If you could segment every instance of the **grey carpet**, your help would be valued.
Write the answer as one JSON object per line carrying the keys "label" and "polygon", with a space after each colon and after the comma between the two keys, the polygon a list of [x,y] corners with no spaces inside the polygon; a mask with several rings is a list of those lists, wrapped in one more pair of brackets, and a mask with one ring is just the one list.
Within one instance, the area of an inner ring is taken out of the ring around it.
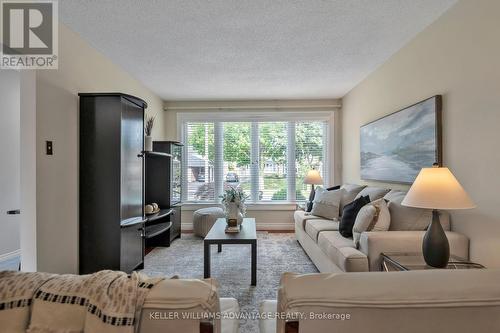
{"label": "grey carpet", "polygon": [[[217,246],[212,246],[211,267],[211,276],[219,280],[221,297],[232,297],[238,300],[241,310],[247,313],[256,312],[261,301],[268,299],[276,299],[276,294],[282,272],[313,273],[318,272],[316,268],[296,240],[293,233],[276,233],[258,232],[257,283],[255,287],[250,286],[250,245],[224,245],[221,253],[217,253]],[[156,248],[146,256],[144,272],[151,276],[165,275],[167,276],[178,275],[182,278],[203,278],[203,240],[191,234],[183,234],[181,239],[174,241],[170,248]],[[240,333],[246,333],[258,332],[258,320],[240,320]]]}

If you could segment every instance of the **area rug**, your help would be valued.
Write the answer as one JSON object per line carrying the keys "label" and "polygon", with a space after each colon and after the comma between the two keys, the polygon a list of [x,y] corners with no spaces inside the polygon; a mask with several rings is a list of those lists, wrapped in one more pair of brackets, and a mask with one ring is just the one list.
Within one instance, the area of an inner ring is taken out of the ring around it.
{"label": "area rug", "polygon": [[[280,277],[283,272],[312,273],[318,272],[316,268],[296,240],[294,233],[276,233],[258,232],[257,261],[257,287],[250,286],[250,245],[224,245],[221,253],[217,253],[217,246],[212,246],[211,261],[211,276],[217,279],[220,284],[220,296],[237,298],[241,311],[246,313],[257,312],[259,305],[263,300],[276,298]],[[175,240],[169,248],[156,248],[145,256],[145,269],[142,271],[151,276],[164,275],[168,276],[177,275],[182,278],[203,278],[203,240],[191,234],[182,234],[181,239]],[[240,321],[240,333],[251,333],[258,332],[258,320],[245,319]]]}

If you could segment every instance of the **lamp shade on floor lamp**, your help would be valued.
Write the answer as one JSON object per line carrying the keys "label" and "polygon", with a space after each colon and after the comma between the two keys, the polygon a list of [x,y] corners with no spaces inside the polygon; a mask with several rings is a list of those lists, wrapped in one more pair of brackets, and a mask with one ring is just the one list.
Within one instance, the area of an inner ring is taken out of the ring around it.
{"label": "lamp shade on floor lamp", "polygon": [[323,180],[320,174],[317,170],[313,169],[311,170],[309,170],[304,178],[304,179],[303,183],[306,184],[319,185],[323,184]]}
{"label": "lamp shade on floor lamp", "polygon": [[309,204],[311,204],[314,199],[315,194],[314,185],[319,185],[323,184],[323,180],[318,170],[312,169],[313,170],[309,170],[304,178],[303,183],[306,184],[311,184],[311,190],[309,198]]}

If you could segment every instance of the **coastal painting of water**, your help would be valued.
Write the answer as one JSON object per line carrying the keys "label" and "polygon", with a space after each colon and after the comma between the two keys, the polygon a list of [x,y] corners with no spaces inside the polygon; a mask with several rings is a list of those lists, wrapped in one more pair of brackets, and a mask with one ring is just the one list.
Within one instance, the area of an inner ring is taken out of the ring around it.
{"label": "coastal painting of water", "polygon": [[430,167],[435,163],[441,164],[441,96],[437,95],[418,103],[362,126],[360,130],[361,174],[361,179],[403,183],[412,183],[421,169],[425,167]]}

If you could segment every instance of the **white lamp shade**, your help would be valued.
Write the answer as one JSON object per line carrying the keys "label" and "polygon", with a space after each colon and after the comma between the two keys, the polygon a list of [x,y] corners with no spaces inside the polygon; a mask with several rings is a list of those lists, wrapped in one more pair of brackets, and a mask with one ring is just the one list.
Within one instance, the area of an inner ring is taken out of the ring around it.
{"label": "white lamp shade", "polygon": [[314,170],[309,170],[304,179],[304,184],[308,184],[319,185],[323,184],[323,180],[319,172],[318,171],[313,169]]}
{"label": "white lamp shade", "polygon": [[431,168],[422,168],[410,189],[401,204],[407,206],[420,208],[449,210],[460,209],[467,209],[474,208],[475,205],[463,188],[448,168],[444,167],[435,167]]}

